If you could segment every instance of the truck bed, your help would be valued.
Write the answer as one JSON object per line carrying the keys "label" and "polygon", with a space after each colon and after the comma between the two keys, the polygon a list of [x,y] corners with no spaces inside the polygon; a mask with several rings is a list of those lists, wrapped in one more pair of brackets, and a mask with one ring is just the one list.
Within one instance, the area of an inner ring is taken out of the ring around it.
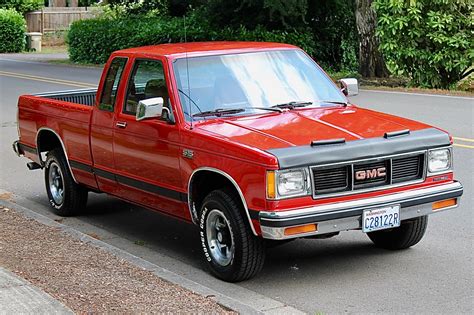
{"label": "truck bed", "polygon": [[35,94],[31,94],[34,96],[51,99],[56,100],[84,105],[93,106],[95,102],[97,91],[97,89],[79,89],[75,90],[70,90],[55,92],[51,92]]}
{"label": "truck bed", "polygon": [[[18,118],[19,142],[23,147],[26,156],[38,164],[42,164],[41,155],[37,153],[43,149],[37,147],[38,141],[41,137],[46,137],[50,139],[61,139],[61,144],[67,153],[68,160],[79,161],[85,164],[92,165],[92,160],[89,141],[91,112],[95,103],[96,89],[81,89],[79,90],[74,90],[26,95],[20,96],[18,104]],[[90,178],[90,174],[81,174],[75,171],[73,175],[79,181],[86,183],[92,183],[95,181]]]}

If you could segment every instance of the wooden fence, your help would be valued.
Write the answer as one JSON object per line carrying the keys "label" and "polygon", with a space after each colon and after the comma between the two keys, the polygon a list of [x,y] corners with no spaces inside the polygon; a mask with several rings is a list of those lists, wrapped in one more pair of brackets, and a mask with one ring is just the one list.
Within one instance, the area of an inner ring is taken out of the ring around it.
{"label": "wooden fence", "polygon": [[98,13],[98,8],[78,7],[46,7],[41,10],[30,12],[26,14],[27,28],[27,32],[38,32],[45,33],[59,31],[68,29],[71,23],[77,20],[85,19],[95,17]]}

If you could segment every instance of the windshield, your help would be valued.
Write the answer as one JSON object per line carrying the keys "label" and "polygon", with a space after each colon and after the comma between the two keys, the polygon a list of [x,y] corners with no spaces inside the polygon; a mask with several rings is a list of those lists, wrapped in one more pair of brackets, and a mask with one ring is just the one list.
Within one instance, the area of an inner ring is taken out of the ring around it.
{"label": "windshield", "polygon": [[313,106],[335,106],[328,102],[345,103],[346,99],[330,80],[305,53],[299,50],[284,50],[223,55],[183,58],[176,60],[174,66],[179,92],[181,104],[187,120],[193,115],[199,116],[203,112],[241,108],[245,108],[245,112],[231,112],[236,115],[242,115],[250,111],[293,102],[307,102]]}

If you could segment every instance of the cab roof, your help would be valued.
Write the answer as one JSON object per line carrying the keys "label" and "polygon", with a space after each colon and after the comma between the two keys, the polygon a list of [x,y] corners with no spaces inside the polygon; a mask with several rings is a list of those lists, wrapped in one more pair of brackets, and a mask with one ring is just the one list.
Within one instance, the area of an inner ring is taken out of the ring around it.
{"label": "cab roof", "polygon": [[113,54],[139,55],[144,56],[165,56],[171,59],[182,58],[186,56],[193,57],[197,56],[216,55],[228,53],[237,53],[258,51],[275,50],[298,49],[298,47],[288,44],[265,42],[251,42],[223,41],[219,42],[200,42],[178,43],[156,45],[125,49],[117,51]]}

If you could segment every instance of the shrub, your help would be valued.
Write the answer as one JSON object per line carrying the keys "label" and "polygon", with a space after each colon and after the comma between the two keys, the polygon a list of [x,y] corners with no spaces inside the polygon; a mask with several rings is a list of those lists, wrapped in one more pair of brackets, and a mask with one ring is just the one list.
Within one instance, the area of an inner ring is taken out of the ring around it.
{"label": "shrub", "polygon": [[22,14],[24,14],[28,12],[37,10],[43,7],[44,5],[44,0],[0,0],[0,8],[14,9],[18,12]]}
{"label": "shrub", "polygon": [[21,14],[12,9],[0,9],[0,53],[11,52],[19,52],[23,50],[25,46],[25,42],[26,22]]}
{"label": "shrub", "polygon": [[411,1],[399,0],[376,0],[374,4],[378,15],[378,25],[377,34],[380,38],[381,42],[380,48],[392,73],[408,76],[411,80],[411,84],[424,87],[441,88],[448,88],[461,79],[469,74],[469,68],[474,62],[474,21],[472,13],[474,8],[472,1],[460,0],[447,1],[443,0],[415,0]]}
{"label": "shrub", "polygon": [[353,72],[357,71],[359,67],[358,54],[359,44],[355,18],[355,7],[354,0],[319,0],[317,1],[308,1],[308,11],[306,16],[306,20],[312,31],[316,40],[315,55],[315,59],[326,69],[330,69],[333,71],[344,71]]}
{"label": "shrub", "polygon": [[[183,18],[174,17],[160,18],[143,18],[126,17],[115,19],[101,18],[77,21],[72,24],[67,37],[70,59],[75,62],[92,63],[104,63],[113,51],[125,48],[173,42],[184,42],[184,35]],[[306,50],[309,54],[313,54],[314,41],[311,33],[296,31],[280,31],[270,32],[261,27],[249,31],[246,27],[214,29],[203,19],[199,18],[198,14],[191,14],[187,19],[187,38],[189,42],[196,41],[236,40],[249,41],[265,41],[284,42],[297,45]]]}

